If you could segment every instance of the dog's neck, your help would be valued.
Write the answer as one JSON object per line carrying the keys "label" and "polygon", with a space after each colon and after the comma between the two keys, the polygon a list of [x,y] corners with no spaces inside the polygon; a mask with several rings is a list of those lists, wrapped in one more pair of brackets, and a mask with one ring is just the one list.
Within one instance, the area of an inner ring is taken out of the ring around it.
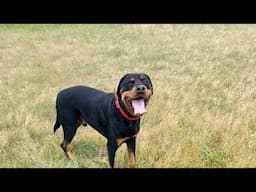
{"label": "dog's neck", "polygon": [[127,120],[130,121],[135,121],[140,119],[140,116],[132,116],[132,117],[127,114],[122,107],[119,102],[118,96],[116,91],[114,91],[115,101],[115,105],[118,110],[122,116],[123,117]]}

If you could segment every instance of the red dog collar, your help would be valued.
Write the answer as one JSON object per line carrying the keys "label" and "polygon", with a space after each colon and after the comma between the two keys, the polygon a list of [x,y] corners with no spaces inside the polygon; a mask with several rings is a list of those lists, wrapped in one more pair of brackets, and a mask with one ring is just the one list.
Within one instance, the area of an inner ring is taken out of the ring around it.
{"label": "red dog collar", "polygon": [[118,109],[121,114],[126,120],[133,121],[140,119],[140,116],[134,117],[129,117],[124,111],[121,107],[119,103],[118,96],[117,97],[117,92],[114,91],[115,99],[115,105],[117,109]]}

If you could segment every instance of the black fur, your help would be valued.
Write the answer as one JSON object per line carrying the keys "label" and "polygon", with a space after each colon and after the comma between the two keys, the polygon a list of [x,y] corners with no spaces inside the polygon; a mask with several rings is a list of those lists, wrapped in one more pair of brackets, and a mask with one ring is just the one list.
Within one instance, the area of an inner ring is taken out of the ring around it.
{"label": "black fur", "polygon": [[[54,132],[62,125],[64,133],[64,140],[62,144],[62,147],[65,152],[68,151],[63,143],[70,144],[76,133],[77,128],[82,124],[86,125],[87,123],[101,134],[107,139],[107,147],[110,167],[114,167],[114,160],[116,151],[118,147],[117,140],[119,138],[129,138],[124,141],[128,143],[127,147],[133,150],[135,157],[135,135],[139,132],[140,126],[140,119],[133,121],[129,121],[122,116],[115,105],[115,98],[113,93],[107,93],[90,87],[82,86],[76,86],[61,90],[57,96],[56,105],[57,116],[54,128]],[[129,91],[135,86],[143,84],[153,93],[153,87],[149,76],[143,73],[131,73],[122,77],[118,85],[117,92],[120,104],[126,113],[127,113],[125,106],[120,97],[121,95],[121,90]],[[128,81],[132,78],[136,79],[134,85],[130,85]],[[146,79],[143,81],[139,80],[142,75]],[[83,123],[80,122],[82,118]]]}

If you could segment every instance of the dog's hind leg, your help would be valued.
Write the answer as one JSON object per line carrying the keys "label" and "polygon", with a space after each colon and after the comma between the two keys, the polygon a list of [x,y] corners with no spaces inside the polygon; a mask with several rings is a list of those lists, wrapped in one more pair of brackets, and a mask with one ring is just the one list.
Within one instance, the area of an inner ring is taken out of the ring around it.
{"label": "dog's hind leg", "polygon": [[[74,126],[70,127],[65,127],[64,132],[64,138],[62,143],[60,144],[68,159],[73,159],[73,157],[72,153],[70,149],[70,144],[72,141],[74,137],[77,130],[78,129]],[[64,124],[63,127],[65,126]]]}
{"label": "dog's hind leg", "polygon": [[64,139],[62,143],[60,145],[68,159],[72,160],[73,159],[73,155],[70,149],[70,143],[69,143]]}
{"label": "dog's hind leg", "polygon": [[80,125],[87,126],[87,124],[83,118],[81,117],[83,116],[79,116],[76,123],[76,125],[77,129]]}
{"label": "dog's hind leg", "polygon": [[73,157],[72,153],[70,149],[70,144],[72,141],[76,133],[78,125],[76,121],[76,117],[75,112],[74,114],[70,114],[62,123],[62,125],[64,133],[64,138],[62,143],[60,144],[68,159],[73,159]]}

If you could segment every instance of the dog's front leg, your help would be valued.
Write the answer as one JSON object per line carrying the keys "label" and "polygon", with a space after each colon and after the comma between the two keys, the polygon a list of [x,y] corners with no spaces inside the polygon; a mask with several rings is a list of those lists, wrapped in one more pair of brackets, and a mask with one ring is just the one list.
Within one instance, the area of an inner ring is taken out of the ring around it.
{"label": "dog's front leg", "polygon": [[129,167],[131,168],[135,168],[135,156],[136,142],[136,138],[132,138],[132,139],[127,140],[126,144],[127,143],[128,154],[129,160]]}
{"label": "dog's front leg", "polygon": [[115,154],[118,147],[115,141],[113,141],[109,140],[107,144],[108,157],[110,168],[114,168]]}

